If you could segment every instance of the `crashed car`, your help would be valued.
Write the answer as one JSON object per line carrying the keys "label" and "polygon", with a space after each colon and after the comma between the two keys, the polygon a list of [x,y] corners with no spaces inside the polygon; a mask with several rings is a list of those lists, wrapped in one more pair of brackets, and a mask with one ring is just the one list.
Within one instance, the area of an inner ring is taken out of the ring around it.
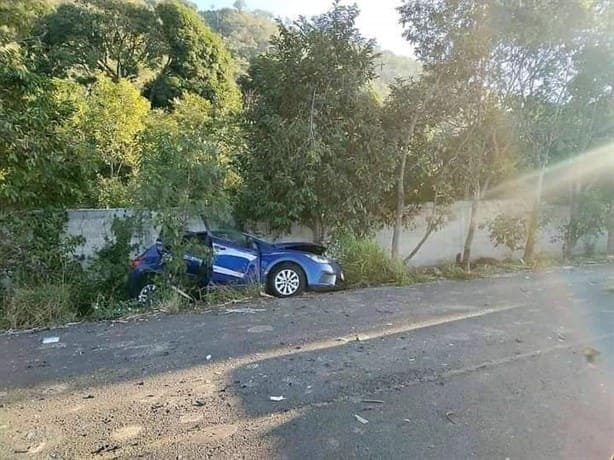
{"label": "crashed car", "polygon": [[[256,283],[263,285],[269,294],[282,298],[295,296],[306,290],[324,290],[334,288],[344,281],[344,275],[338,263],[325,255],[326,248],[317,244],[305,242],[272,243],[249,234],[233,230],[216,230],[200,232],[187,232],[184,238],[192,243],[201,244],[213,254],[212,262],[186,252],[183,258],[186,265],[186,274],[202,288],[214,288],[218,286],[244,286]],[[132,296],[142,302],[146,302],[156,290],[156,281],[164,271],[165,261],[171,256],[160,238],[153,245],[133,261],[129,282],[129,289]]]}

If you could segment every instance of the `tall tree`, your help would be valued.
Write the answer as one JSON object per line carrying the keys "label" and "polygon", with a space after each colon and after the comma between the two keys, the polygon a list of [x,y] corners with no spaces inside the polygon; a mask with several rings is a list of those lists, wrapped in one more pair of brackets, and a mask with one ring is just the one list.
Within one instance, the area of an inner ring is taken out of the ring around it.
{"label": "tall tree", "polygon": [[271,51],[255,60],[249,70],[246,91],[251,97],[247,110],[250,145],[247,153],[239,159],[239,167],[244,179],[241,207],[244,216],[267,222],[275,229],[288,229],[293,222],[307,223],[313,230],[315,240],[322,240],[331,229],[345,227],[359,233],[369,232],[381,211],[381,193],[390,187],[388,176],[393,164],[382,148],[383,133],[379,119],[379,106],[365,88],[374,75],[374,43],[362,37],[354,24],[359,12],[355,6],[342,6],[336,1],[331,10],[311,19],[302,18],[290,26],[279,24],[279,36],[273,39]]}
{"label": "tall tree", "polygon": [[7,43],[13,41],[23,41],[31,38],[32,29],[37,21],[51,10],[51,6],[47,0],[0,0],[0,43]]}
{"label": "tall tree", "polygon": [[[565,256],[571,256],[579,238],[588,232],[604,232],[607,228],[608,216],[614,217],[614,202],[611,183],[612,171],[607,171],[612,165],[612,160],[605,158],[596,160],[596,164],[588,165],[586,158],[592,158],[591,151],[614,142],[614,62],[611,58],[614,54],[614,36],[611,31],[614,26],[614,9],[606,2],[602,2],[603,8],[595,8],[586,23],[586,27],[576,40],[573,58],[573,67],[575,71],[567,86],[569,98],[560,114],[562,133],[559,137],[555,154],[559,157],[575,159],[576,165],[569,181],[569,198],[570,214],[565,233]],[[587,218],[587,212],[593,210],[597,214],[594,219]],[[588,225],[591,220],[598,223],[597,228],[592,228]]]}
{"label": "tall tree", "polygon": [[493,182],[500,179],[501,173],[509,163],[506,159],[510,152],[511,139],[506,133],[510,127],[501,105],[501,90],[499,86],[497,60],[493,58],[497,48],[497,37],[490,19],[497,2],[481,2],[450,0],[435,2],[424,0],[407,0],[400,8],[401,20],[405,27],[405,37],[414,45],[416,54],[424,65],[424,70],[434,76],[445,91],[444,98],[451,116],[444,122],[451,134],[450,146],[462,159],[456,172],[462,180],[467,196],[472,202],[470,220],[462,255],[463,264],[469,269],[472,243],[477,226],[477,217],[481,201],[485,196]]}
{"label": "tall tree", "polygon": [[92,184],[96,184],[92,199],[97,206],[110,207],[130,206],[132,202],[128,186],[137,174],[141,161],[141,147],[138,138],[145,128],[151,105],[130,82],[123,79],[116,82],[99,74],[87,92],[76,84],[67,84],[66,97],[72,99],[77,109],[74,115],[66,122],[73,144],[82,155],[90,159],[94,176],[91,180]]}
{"label": "tall tree", "polygon": [[[449,165],[441,154],[445,150],[434,147],[436,138],[435,131],[443,119],[442,106],[440,96],[443,92],[439,80],[433,80],[427,73],[416,79],[398,80],[390,86],[390,94],[386,100],[383,112],[384,127],[388,146],[391,150],[391,154],[396,160],[396,193],[393,217],[393,234],[391,246],[391,256],[395,259],[400,258],[399,249],[401,231],[411,212],[407,205],[410,200],[433,199],[432,217],[429,222],[426,234],[418,246],[405,260],[410,261],[437,226],[437,215],[441,201],[443,189],[435,178],[441,178]],[[430,191],[424,190],[431,187]]]}
{"label": "tall tree", "polygon": [[208,24],[214,31],[222,36],[226,45],[236,60],[241,73],[246,73],[251,60],[269,49],[271,37],[277,33],[277,27],[272,15],[259,11],[247,11],[240,9],[223,8],[218,10],[208,10],[200,13]]}
{"label": "tall tree", "polygon": [[9,210],[18,209],[39,209],[68,206],[80,203],[86,188],[87,162],[75,151],[62,127],[63,122],[75,111],[74,106],[58,97],[58,90],[56,82],[31,72],[20,47],[15,42],[0,46],[0,137],[2,141],[2,151],[0,155],[0,208]]}
{"label": "tall tree", "polygon": [[145,94],[154,107],[169,107],[174,99],[188,93],[195,94],[211,102],[216,109],[237,109],[240,102],[240,95],[234,80],[234,67],[233,62],[220,37],[209,29],[197,12],[179,2],[169,0],[156,5],[156,12],[161,22],[161,32],[166,45],[166,56],[164,65],[158,76],[146,87]]}
{"label": "tall tree", "polygon": [[152,9],[138,2],[119,0],[77,0],[73,2],[60,4],[54,12],[42,19],[39,27],[46,58],[43,68],[59,76],[74,74],[79,77],[93,77],[96,72],[100,72],[117,82],[122,78],[135,79],[146,68],[152,69],[158,66],[162,50],[157,32],[158,26],[156,17]]}

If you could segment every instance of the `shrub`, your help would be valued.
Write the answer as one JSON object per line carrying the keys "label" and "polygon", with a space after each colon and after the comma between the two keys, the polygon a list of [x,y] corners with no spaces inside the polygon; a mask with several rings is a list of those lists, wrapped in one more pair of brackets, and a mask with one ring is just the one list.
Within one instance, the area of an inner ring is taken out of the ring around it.
{"label": "shrub", "polygon": [[89,305],[95,302],[101,302],[101,298],[105,299],[103,303],[128,301],[128,293],[127,288],[131,256],[133,252],[137,249],[137,245],[132,243],[133,234],[141,228],[139,217],[115,217],[111,226],[112,237],[105,237],[105,244],[92,259],[88,267],[83,285],[84,292],[82,302]]}
{"label": "shrub", "polygon": [[72,255],[76,245],[80,243],[79,238],[68,238],[64,236],[65,213],[61,212],[46,211],[27,213],[0,213],[0,327],[21,328],[39,327],[57,324],[75,319],[79,315],[78,282],[82,277],[83,272],[80,265]]}
{"label": "shrub", "polygon": [[0,325],[4,328],[33,328],[60,324],[74,320],[77,316],[77,310],[74,299],[75,292],[71,285],[59,283],[45,283],[31,287],[18,287],[9,289],[0,299],[2,306],[0,317]]}
{"label": "shrub", "polygon": [[480,228],[488,228],[490,239],[496,247],[501,246],[505,246],[512,252],[523,249],[527,234],[527,223],[525,218],[508,216],[501,214],[486,224],[480,226]]}
{"label": "shrub", "polygon": [[394,261],[388,255],[376,242],[367,239],[344,235],[331,245],[331,255],[337,259],[342,266],[348,286],[369,286],[385,284],[395,284],[399,285],[408,284],[412,279],[406,266],[400,261]]}

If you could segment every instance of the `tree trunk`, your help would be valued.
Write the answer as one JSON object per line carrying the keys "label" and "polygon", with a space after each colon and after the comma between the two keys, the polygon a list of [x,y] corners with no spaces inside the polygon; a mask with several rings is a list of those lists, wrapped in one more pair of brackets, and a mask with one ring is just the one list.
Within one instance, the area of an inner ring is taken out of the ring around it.
{"label": "tree trunk", "polygon": [[408,154],[406,151],[402,157],[398,179],[397,192],[397,202],[395,220],[393,231],[391,254],[392,258],[396,260],[399,256],[400,235],[402,230],[403,220],[403,214],[405,207],[405,188],[404,181]]}
{"label": "tree trunk", "polygon": [[608,255],[614,255],[614,206],[612,206],[609,217],[607,231],[608,229],[607,252]]}
{"label": "tree trunk", "polygon": [[434,230],[436,226],[430,225],[429,225],[426,232],[423,237],[420,241],[408,256],[404,259],[404,263],[406,264],[410,262],[413,257],[419,252],[422,247]]}
{"label": "tree trunk", "polygon": [[574,182],[571,187],[570,194],[569,216],[569,220],[565,236],[564,249],[564,256],[567,258],[571,258],[578,241],[578,219],[581,190],[581,186],[579,182]]}
{"label": "tree trunk", "polygon": [[312,226],[313,238],[314,243],[320,244],[324,241],[325,235],[325,229],[322,220],[321,216],[316,216],[313,220]]}
{"label": "tree trunk", "polygon": [[523,258],[526,262],[530,262],[534,259],[535,253],[535,245],[536,245],[542,201],[543,186],[546,167],[546,164],[542,164],[539,172],[533,205],[530,213],[527,230],[527,236]]}
{"label": "tree trunk", "polygon": [[437,195],[433,202],[433,206],[431,214],[431,219],[427,225],[427,229],[423,237],[420,241],[408,256],[404,259],[404,263],[408,264],[419,251],[428,239],[435,229],[437,225],[432,223],[436,217],[437,207]]}
{"label": "tree trunk", "polygon": [[470,266],[471,250],[474,237],[477,226],[477,212],[478,214],[481,198],[481,194],[478,186],[474,192],[474,195],[471,208],[470,224],[469,227],[464,246],[462,258],[462,263],[466,271],[470,272],[471,268]]}

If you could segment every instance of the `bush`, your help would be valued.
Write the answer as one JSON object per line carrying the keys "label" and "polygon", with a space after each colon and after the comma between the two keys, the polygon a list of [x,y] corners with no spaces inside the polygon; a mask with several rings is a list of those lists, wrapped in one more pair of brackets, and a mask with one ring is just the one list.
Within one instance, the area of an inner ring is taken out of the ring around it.
{"label": "bush", "polygon": [[126,301],[129,297],[127,288],[130,269],[131,254],[137,249],[137,245],[132,243],[133,234],[141,228],[140,221],[137,217],[115,217],[111,226],[112,237],[105,237],[105,244],[92,259],[87,269],[83,285],[82,303],[91,305],[95,302],[109,303]]}
{"label": "bush", "polygon": [[339,238],[331,247],[331,255],[337,259],[342,266],[348,286],[358,286],[362,287],[386,284],[404,285],[410,283],[412,279],[406,266],[400,261],[394,261],[388,255],[376,242],[366,239],[346,235]]}
{"label": "bush", "polygon": [[508,248],[512,252],[523,249],[526,241],[527,233],[527,225],[526,218],[507,216],[502,214],[498,216],[486,224],[479,227],[482,228],[487,228],[489,232],[489,236],[495,247],[504,246]]}
{"label": "bush", "polygon": [[32,287],[18,287],[10,289],[0,299],[2,306],[0,313],[0,327],[5,328],[31,328],[55,325],[72,321],[77,317],[77,310],[74,300],[75,292],[71,285],[67,284],[46,283]]}

